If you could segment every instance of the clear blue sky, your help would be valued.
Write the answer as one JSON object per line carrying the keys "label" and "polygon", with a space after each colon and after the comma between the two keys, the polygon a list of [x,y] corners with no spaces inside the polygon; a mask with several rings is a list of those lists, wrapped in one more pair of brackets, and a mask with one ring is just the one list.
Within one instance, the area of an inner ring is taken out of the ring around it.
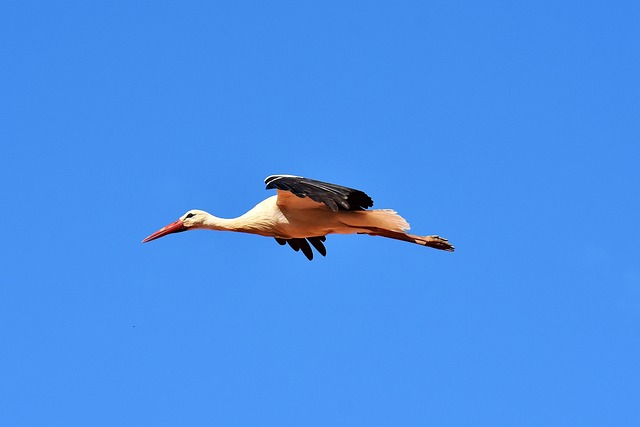
{"label": "clear blue sky", "polygon": [[[538,2],[475,1],[313,2],[6,2],[0,6],[0,176],[2,180],[2,277],[0,289],[0,426],[603,426],[640,426],[640,239],[638,191],[640,180],[640,50],[639,7],[634,1]],[[274,173],[298,174],[366,190],[380,208],[396,208],[418,233],[448,236],[458,249],[454,254],[368,236],[328,236],[328,256],[311,261],[268,238],[230,233],[188,232],[142,245],[141,239],[194,207],[225,217],[239,215],[269,195],[261,180]]]}

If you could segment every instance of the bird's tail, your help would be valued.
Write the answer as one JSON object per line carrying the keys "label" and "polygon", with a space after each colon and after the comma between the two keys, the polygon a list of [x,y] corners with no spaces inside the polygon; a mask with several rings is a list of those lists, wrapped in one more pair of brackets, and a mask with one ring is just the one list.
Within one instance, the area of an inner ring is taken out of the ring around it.
{"label": "bird's tail", "polygon": [[349,212],[347,216],[343,218],[343,222],[352,227],[356,227],[366,229],[377,228],[402,232],[409,229],[410,227],[407,221],[394,211],[387,209],[381,209],[377,210],[366,210]]}

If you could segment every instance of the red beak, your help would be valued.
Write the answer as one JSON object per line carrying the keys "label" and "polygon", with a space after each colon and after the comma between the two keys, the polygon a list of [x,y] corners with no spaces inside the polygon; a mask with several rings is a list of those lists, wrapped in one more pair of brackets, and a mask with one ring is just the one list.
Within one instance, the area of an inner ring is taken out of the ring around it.
{"label": "red beak", "polygon": [[164,227],[152,234],[145,238],[141,243],[145,243],[159,238],[169,234],[186,231],[188,228],[184,226],[183,222],[180,219]]}

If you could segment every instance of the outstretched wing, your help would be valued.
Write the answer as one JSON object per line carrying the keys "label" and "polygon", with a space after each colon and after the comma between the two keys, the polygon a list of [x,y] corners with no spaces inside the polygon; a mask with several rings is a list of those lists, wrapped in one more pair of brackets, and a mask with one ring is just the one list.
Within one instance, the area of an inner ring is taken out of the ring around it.
{"label": "outstretched wing", "polygon": [[265,179],[266,189],[278,189],[278,205],[283,206],[290,205],[296,203],[294,199],[290,197],[289,193],[299,198],[308,198],[315,202],[324,204],[330,209],[335,212],[342,210],[364,210],[373,206],[373,201],[367,194],[362,191],[338,185],[297,176],[285,175],[272,175]]}

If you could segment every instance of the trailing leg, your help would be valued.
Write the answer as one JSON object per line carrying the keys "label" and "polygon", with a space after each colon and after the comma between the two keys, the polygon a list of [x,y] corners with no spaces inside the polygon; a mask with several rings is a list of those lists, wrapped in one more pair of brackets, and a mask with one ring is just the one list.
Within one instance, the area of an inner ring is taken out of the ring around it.
{"label": "trailing leg", "polygon": [[438,249],[453,252],[455,248],[449,243],[447,239],[435,235],[427,236],[418,236],[402,232],[392,231],[374,227],[370,228],[370,232],[366,233],[372,236],[380,236],[413,243]]}

